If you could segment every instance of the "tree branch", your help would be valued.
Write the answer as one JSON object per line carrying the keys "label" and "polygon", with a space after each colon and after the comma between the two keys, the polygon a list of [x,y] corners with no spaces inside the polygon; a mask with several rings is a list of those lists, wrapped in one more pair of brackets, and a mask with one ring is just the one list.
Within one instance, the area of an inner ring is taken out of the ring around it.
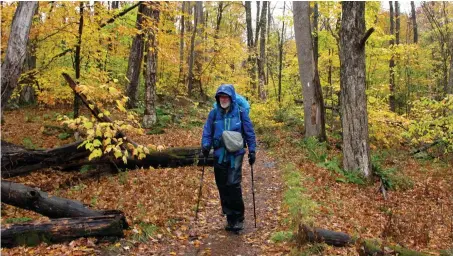
{"label": "tree branch", "polygon": [[137,3],[128,8],[125,9],[119,13],[115,15],[104,23],[100,25],[99,29],[100,28],[102,28],[111,23],[112,23],[118,18],[125,15],[126,14],[130,11],[134,9],[139,6],[140,2],[137,2]]}
{"label": "tree branch", "polygon": [[375,29],[373,27],[369,29],[365,34],[361,40],[359,44],[359,49],[361,49],[365,47],[365,44],[370,35],[374,32]]}

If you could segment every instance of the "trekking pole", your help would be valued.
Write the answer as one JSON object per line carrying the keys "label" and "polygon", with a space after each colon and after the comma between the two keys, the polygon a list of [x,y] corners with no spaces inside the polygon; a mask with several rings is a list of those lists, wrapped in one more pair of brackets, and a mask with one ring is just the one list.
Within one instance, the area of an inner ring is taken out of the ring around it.
{"label": "trekking pole", "polygon": [[202,168],[202,174],[200,182],[199,192],[198,195],[198,199],[197,203],[196,212],[195,221],[197,221],[198,217],[199,206],[202,193],[202,187],[203,183],[204,173],[206,162],[206,157],[204,157],[204,164]]}
{"label": "trekking pole", "polygon": [[254,220],[255,228],[257,227],[256,222],[256,215],[255,198],[254,183],[253,166],[252,164],[251,166],[251,170],[252,186],[252,190],[253,204],[254,216]]}

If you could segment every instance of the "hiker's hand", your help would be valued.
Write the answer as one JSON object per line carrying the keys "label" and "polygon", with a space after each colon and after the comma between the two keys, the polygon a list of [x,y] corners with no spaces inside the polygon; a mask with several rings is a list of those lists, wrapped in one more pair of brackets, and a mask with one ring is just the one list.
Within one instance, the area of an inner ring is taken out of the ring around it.
{"label": "hiker's hand", "polygon": [[249,164],[252,165],[254,164],[256,159],[256,155],[255,152],[249,152],[248,156],[249,160]]}
{"label": "hiker's hand", "polygon": [[210,150],[206,148],[202,148],[202,153],[205,158],[207,158],[209,156],[209,152]]}

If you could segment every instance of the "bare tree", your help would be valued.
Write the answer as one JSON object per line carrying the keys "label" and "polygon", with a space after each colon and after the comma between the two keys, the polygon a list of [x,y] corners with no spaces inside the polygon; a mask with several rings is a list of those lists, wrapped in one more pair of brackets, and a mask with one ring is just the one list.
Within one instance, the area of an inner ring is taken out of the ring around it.
{"label": "bare tree", "polygon": [[149,128],[157,122],[157,117],[155,105],[156,97],[157,69],[158,58],[157,41],[157,36],[158,26],[160,14],[159,2],[152,2],[152,4],[146,7],[146,16],[150,17],[151,21],[148,28],[146,30],[146,43],[147,55],[145,56],[144,79],[145,77],[145,110],[143,118],[143,124],[144,128]]}
{"label": "bare tree", "polygon": [[1,68],[1,112],[3,118],[3,111],[6,105],[18,83],[19,78],[22,72],[24,62],[26,55],[28,40],[33,16],[38,5],[38,2],[32,1],[27,2],[19,2],[12,21],[11,30],[5,56]]}
{"label": "bare tree", "polygon": [[135,36],[133,40],[129,56],[127,75],[126,75],[129,83],[126,89],[126,94],[129,99],[127,103],[127,108],[136,108],[138,100],[138,90],[141,67],[143,59],[144,51],[144,35],[141,30],[142,30],[144,21],[144,13],[147,3],[141,2],[138,9],[135,27],[139,32]]}
{"label": "bare tree", "polygon": [[325,113],[319,77],[314,58],[313,43],[311,31],[310,14],[310,6],[309,2],[295,2],[293,4],[293,9],[295,36],[298,55],[299,69],[304,99],[304,114],[305,136],[307,137],[316,137],[323,142],[326,139],[325,128]]}
{"label": "bare tree", "polygon": [[367,105],[365,90],[365,42],[370,33],[365,34],[365,2],[351,2],[347,1],[342,3],[342,17],[340,35],[340,60],[341,70],[340,75],[342,123],[343,133],[343,166],[345,170],[352,171],[359,170],[364,176],[369,177],[372,171],[371,167],[368,128]]}

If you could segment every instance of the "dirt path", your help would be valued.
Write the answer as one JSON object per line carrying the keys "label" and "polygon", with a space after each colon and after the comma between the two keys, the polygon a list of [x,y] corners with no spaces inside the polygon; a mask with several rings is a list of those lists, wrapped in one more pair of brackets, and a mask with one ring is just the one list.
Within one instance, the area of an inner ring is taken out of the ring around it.
{"label": "dirt path", "polygon": [[214,180],[213,168],[208,168],[206,183],[206,189],[203,190],[203,199],[204,204],[201,210],[199,223],[192,225],[202,237],[198,248],[194,246],[189,246],[183,255],[268,255],[272,250],[274,255],[279,250],[270,240],[271,235],[278,230],[280,218],[280,207],[282,200],[282,191],[283,187],[280,174],[275,161],[266,155],[266,152],[260,151],[257,157],[257,161],[254,167],[255,192],[257,223],[257,228],[254,227],[253,204],[251,177],[250,168],[246,157],[244,158],[242,187],[245,206],[246,207],[245,218],[245,228],[239,235],[223,230],[226,223],[225,217],[221,214],[221,210],[218,192]]}

